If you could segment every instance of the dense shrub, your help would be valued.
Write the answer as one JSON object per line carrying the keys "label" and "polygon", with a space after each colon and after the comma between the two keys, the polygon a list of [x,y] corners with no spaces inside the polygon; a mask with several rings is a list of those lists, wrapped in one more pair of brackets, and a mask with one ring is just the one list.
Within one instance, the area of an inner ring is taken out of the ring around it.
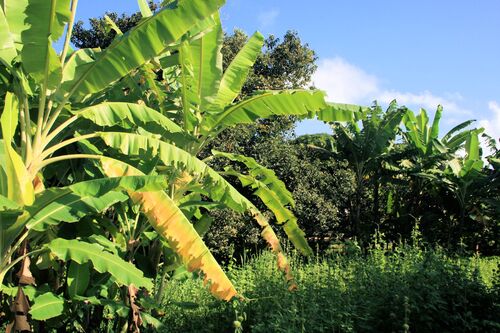
{"label": "dense shrub", "polygon": [[276,269],[274,258],[266,252],[248,262],[241,268],[230,268],[232,277],[238,288],[247,299],[243,302],[230,304],[216,301],[202,287],[201,280],[173,281],[167,288],[168,301],[165,305],[165,332],[227,332],[235,329],[241,323],[245,332],[498,332],[500,328],[500,275],[498,268],[499,258],[450,258],[438,250],[423,251],[415,247],[399,247],[389,252],[378,246],[372,248],[366,256],[358,254],[347,256],[336,254],[321,255],[308,262],[292,255],[292,261],[299,288],[295,293],[288,292],[282,277]]}

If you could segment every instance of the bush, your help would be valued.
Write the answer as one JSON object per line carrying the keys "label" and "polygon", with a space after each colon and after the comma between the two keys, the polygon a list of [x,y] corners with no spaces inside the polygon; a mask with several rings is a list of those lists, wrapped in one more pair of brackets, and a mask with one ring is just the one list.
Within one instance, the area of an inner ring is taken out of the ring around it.
{"label": "bush", "polygon": [[300,289],[292,293],[288,292],[283,278],[276,268],[275,260],[271,254],[265,252],[249,261],[240,268],[229,268],[230,274],[238,289],[248,299],[244,302],[226,303],[215,300],[203,289],[201,281],[196,279],[172,282],[167,288],[164,321],[168,332],[227,332],[235,329],[241,321],[244,332],[498,332],[500,328],[500,307],[499,293],[500,287],[499,258],[486,259],[478,258],[450,258],[438,250],[421,251],[418,247],[400,246],[389,252],[380,244],[371,248],[367,256],[358,254],[350,256],[337,255],[319,256],[307,262],[294,255],[290,257]]}

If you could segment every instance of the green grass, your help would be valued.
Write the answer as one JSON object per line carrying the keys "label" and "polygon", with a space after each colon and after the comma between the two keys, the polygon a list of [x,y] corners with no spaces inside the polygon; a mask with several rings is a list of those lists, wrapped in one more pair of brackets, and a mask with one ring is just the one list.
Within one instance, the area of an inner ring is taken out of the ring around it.
{"label": "green grass", "polygon": [[[368,254],[340,255],[330,254],[313,258],[306,262],[295,254],[291,255],[292,266],[300,289],[294,292],[289,292],[281,274],[277,271],[274,257],[266,252],[250,260],[240,268],[229,267],[229,273],[237,288],[248,300],[241,302],[226,303],[215,300],[206,290],[199,279],[189,279],[182,281],[171,281],[167,286],[164,310],[165,332],[229,332],[241,330],[245,332],[500,332],[500,274],[498,270],[500,258],[451,258],[438,250],[425,251],[415,247],[402,246],[389,252],[381,249],[379,243]],[[243,328],[238,328],[240,322]]]}

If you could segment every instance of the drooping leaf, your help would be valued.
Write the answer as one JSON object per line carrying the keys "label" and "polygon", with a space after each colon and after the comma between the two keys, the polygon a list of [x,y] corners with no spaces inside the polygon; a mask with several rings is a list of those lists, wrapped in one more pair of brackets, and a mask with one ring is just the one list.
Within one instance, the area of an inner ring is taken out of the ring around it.
{"label": "drooping leaf", "polygon": [[273,191],[279,200],[281,205],[285,206],[289,205],[294,208],[295,205],[292,194],[287,189],[285,185],[276,175],[274,171],[259,164],[254,158],[238,154],[233,154],[212,150],[213,156],[218,156],[242,163],[248,168],[248,172],[252,177],[265,185],[269,190]]}
{"label": "drooping leaf", "polygon": [[446,143],[452,138],[453,134],[460,131],[464,129],[473,123],[476,120],[468,120],[459,124],[453,128],[443,136],[442,141]]}
{"label": "drooping leaf", "polygon": [[[193,226],[169,196],[163,191],[138,193],[129,190],[129,194],[135,204],[140,204],[142,212],[146,215],[150,223],[163,238],[167,240],[170,246],[181,258],[190,271],[201,270],[204,275],[205,282],[210,284],[210,290],[215,296],[228,301],[232,299],[237,293],[234,287],[210,252]],[[124,164],[109,161],[105,161],[102,165],[104,170],[107,175],[115,177],[125,175],[141,175],[140,171]]]}
{"label": "drooping leaf", "polygon": [[295,91],[279,91],[263,92],[248,98],[234,105],[229,107],[221,113],[205,116],[201,124],[201,133],[206,136],[213,136],[223,129],[235,125],[253,123],[256,119],[263,118],[268,118],[274,115],[292,115],[306,117],[313,117],[319,111],[327,107],[324,98],[324,93],[320,91],[316,91],[297,90]]}
{"label": "drooping leaf", "polygon": [[445,141],[443,141],[446,146],[450,151],[455,152],[460,148],[461,148],[466,141],[472,130],[465,130],[454,135]]}
{"label": "drooping leaf", "polygon": [[97,135],[102,138],[107,145],[119,150],[124,154],[132,156],[141,156],[144,152],[149,151],[154,155],[159,157],[162,162],[168,166],[174,166],[181,170],[185,170],[190,173],[207,181],[207,185],[205,189],[212,200],[223,203],[232,209],[242,212],[247,209],[247,200],[219,174],[205,163],[187,152],[169,143],[147,136],[127,133],[113,132],[98,132]]}
{"label": "drooping leaf", "polygon": [[103,247],[95,243],[88,243],[74,239],[68,240],[60,238],[56,238],[46,245],[57,258],[65,261],[72,260],[79,264],[83,264],[91,262],[94,269],[100,273],[109,273],[118,284],[127,286],[133,284],[138,287],[143,287],[149,290],[153,287],[152,281],[144,277],[142,272],[133,265],[117,256],[105,251]]}
{"label": "drooping leaf", "polygon": [[226,173],[235,176],[239,179],[243,186],[251,187],[254,191],[254,195],[260,198],[269,210],[271,210],[276,218],[277,223],[283,225],[283,228],[288,237],[295,247],[305,255],[312,255],[312,250],[308,244],[303,231],[299,227],[297,223],[297,219],[291,211],[284,204],[283,195],[280,196],[277,192],[273,190],[265,183],[259,180],[252,175],[245,175],[235,171],[235,170],[230,167],[226,167]]}
{"label": "drooping leaf", "polygon": [[[266,240],[281,261],[282,262],[286,261],[281,248],[277,237],[272,230],[267,220],[249,200],[242,195],[228,182],[214,170],[204,163],[185,151],[169,144],[153,138],[126,133],[104,132],[99,134],[109,146],[119,149],[126,155],[140,155],[143,151],[152,150],[155,155],[159,156],[165,165],[172,165],[202,177],[205,175],[208,177],[210,185],[204,186],[207,191],[206,195],[210,197],[214,201],[223,203],[230,208],[240,212],[249,211],[261,228],[266,231]],[[280,264],[280,268],[290,277],[289,266]]]}

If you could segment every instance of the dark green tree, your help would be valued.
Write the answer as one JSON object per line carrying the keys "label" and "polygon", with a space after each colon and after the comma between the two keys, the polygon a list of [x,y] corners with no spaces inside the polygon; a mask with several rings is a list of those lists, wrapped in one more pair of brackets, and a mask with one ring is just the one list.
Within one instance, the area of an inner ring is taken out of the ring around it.
{"label": "dark green tree", "polygon": [[[108,47],[116,36],[116,32],[108,28],[108,25],[104,16],[96,18],[90,18],[89,20],[90,28],[85,28],[83,21],[79,20],[74,26],[71,41],[77,48],[94,48],[98,47],[102,49]],[[124,14],[119,15],[115,12],[106,12],[105,14],[112,20],[123,33],[124,33],[135,27],[142,17],[141,12],[137,12],[130,15]],[[150,1],[150,7],[152,11],[156,11],[160,7],[156,4]]]}

